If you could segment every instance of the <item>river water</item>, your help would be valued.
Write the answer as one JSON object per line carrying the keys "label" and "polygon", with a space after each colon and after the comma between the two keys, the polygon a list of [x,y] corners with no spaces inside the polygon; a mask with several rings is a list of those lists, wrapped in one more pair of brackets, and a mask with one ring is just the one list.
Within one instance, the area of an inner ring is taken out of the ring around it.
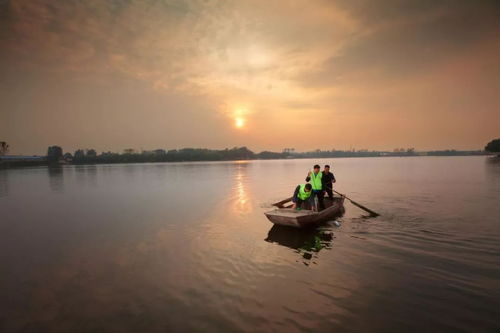
{"label": "river water", "polygon": [[[225,331],[337,331],[341,332],[392,331],[500,331],[500,160],[492,157],[425,157],[310,160],[73,166],[0,170],[0,331],[104,332]],[[263,214],[275,202],[290,195],[315,163],[331,164],[337,180],[336,189],[381,214],[379,218],[369,218],[358,208],[346,202],[346,214],[338,219],[340,227],[330,223],[315,230],[301,231],[273,227]]]}

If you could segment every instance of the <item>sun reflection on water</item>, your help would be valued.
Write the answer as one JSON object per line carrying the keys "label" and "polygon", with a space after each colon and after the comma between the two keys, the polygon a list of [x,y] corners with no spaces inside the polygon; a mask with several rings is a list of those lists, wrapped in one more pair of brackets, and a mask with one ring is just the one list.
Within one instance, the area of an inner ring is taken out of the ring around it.
{"label": "sun reflection on water", "polygon": [[233,208],[234,212],[241,214],[242,213],[250,213],[252,210],[252,206],[249,197],[248,189],[246,187],[245,180],[244,171],[242,171],[241,166],[239,166],[234,178],[235,182],[234,190],[232,196],[234,200]]}

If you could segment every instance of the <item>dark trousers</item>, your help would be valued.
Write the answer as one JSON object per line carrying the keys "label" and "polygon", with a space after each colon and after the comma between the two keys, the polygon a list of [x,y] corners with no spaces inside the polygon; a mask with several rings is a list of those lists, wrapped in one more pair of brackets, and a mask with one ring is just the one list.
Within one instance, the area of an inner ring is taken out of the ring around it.
{"label": "dark trousers", "polygon": [[301,199],[297,198],[294,198],[293,202],[295,203],[297,208],[302,208],[302,203],[306,202],[305,201]]}
{"label": "dark trousers", "polygon": [[318,202],[319,210],[323,210],[325,208],[323,198],[324,200],[324,197],[323,190],[312,190],[312,193],[310,198],[312,207],[315,207],[314,198],[316,197],[318,198]]}
{"label": "dark trousers", "polygon": [[330,187],[326,186],[325,190],[324,190],[328,195],[329,198],[333,198],[332,186],[330,184]]}

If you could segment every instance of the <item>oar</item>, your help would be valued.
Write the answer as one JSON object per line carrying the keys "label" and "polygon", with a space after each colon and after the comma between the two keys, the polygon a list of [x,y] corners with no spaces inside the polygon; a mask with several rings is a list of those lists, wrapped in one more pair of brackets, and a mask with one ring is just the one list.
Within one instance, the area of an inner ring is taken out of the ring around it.
{"label": "oar", "polygon": [[338,192],[332,189],[332,191],[344,197],[350,201],[351,203],[360,208],[370,213],[372,217],[373,216],[375,217],[381,215],[360,204],[354,201],[345,195]]}

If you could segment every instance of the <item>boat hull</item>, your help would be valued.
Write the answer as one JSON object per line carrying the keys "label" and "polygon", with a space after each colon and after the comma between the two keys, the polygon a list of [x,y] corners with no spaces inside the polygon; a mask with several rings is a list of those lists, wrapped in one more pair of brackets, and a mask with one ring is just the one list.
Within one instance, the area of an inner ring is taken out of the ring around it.
{"label": "boat hull", "polygon": [[278,208],[265,213],[266,217],[274,224],[299,228],[303,228],[316,226],[343,214],[345,210],[343,205],[344,201],[344,197],[334,197],[333,199],[325,198],[325,209],[319,212],[314,212],[311,210],[296,210],[289,207],[285,207],[282,205],[288,201],[285,200],[280,202]]}

